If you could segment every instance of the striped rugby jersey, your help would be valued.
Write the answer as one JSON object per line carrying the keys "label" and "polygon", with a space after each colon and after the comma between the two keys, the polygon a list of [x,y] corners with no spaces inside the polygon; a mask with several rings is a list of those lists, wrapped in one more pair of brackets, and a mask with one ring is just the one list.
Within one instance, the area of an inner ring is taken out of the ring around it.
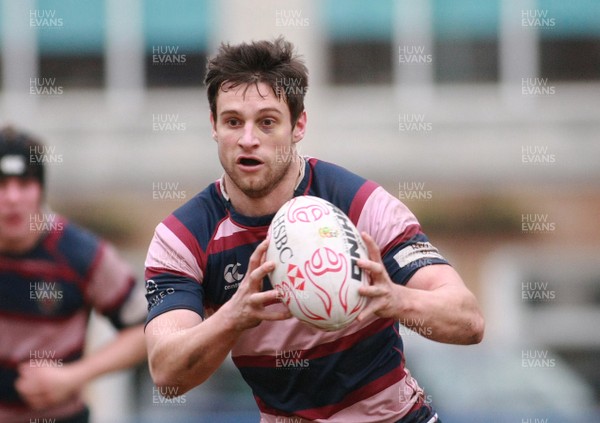
{"label": "striped rugby jersey", "polygon": [[[313,328],[293,318],[274,322],[264,321],[256,327],[245,331],[231,351],[233,361],[252,390],[264,422],[285,423],[309,421],[355,423],[382,422],[436,422],[436,414],[424,400],[424,393],[404,365],[403,345],[397,321],[372,317],[362,322],[355,322],[340,331],[326,332]],[[160,314],[176,309],[189,309],[206,318],[230,298],[245,275],[251,253],[265,237],[273,215],[252,218],[238,214],[230,204],[219,180],[212,184],[170,215],[157,226],[146,259],[148,322]],[[375,183],[364,179],[336,165],[312,158],[304,158],[304,173],[295,190],[294,196],[311,195],[320,197],[332,203],[346,213],[359,230],[369,233],[379,246],[390,277],[397,283],[405,284],[416,270],[426,265],[447,263],[423,234],[415,217],[401,202]],[[266,278],[263,289],[273,289]],[[284,304],[272,304],[271,308],[283,308]]]}
{"label": "striped rugby jersey", "polygon": [[115,327],[120,328],[131,324],[143,322],[145,311],[143,306],[136,311],[129,306],[136,301],[132,293],[136,281],[129,266],[120,259],[113,247],[89,232],[72,224],[62,217],[55,215],[51,222],[46,222],[49,230],[29,253],[15,255],[0,253],[0,421],[8,423],[67,417],[82,411],[85,406],[80,398],[75,398],[52,409],[36,411],[30,410],[19,396],[14,384],[18,377],[18,366],[23,363],[36,367],[60,367],[83,356],[88,319],[92,308],[108,317]]}

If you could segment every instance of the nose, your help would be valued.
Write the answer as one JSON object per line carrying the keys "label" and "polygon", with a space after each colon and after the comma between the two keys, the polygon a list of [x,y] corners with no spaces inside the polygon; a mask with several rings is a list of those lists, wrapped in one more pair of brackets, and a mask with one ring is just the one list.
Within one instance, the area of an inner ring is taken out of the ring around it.
{"label": "nose", "polygon": [[243,132],[237,143],[244,148],[251,148],[257,146],[259,143],[259,139],[257,135],[257,128],[253,122],[247,122],[243,128]]}

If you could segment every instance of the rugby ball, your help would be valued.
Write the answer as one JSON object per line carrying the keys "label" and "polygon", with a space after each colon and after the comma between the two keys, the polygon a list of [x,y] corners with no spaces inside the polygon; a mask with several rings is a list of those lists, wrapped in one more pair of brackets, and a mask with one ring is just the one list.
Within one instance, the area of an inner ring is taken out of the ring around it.
{"label": "rugby ball", "polygon": [[292,315],[298,319],[322,330],[333,331],[341,329],[349,325],[366,306],[367,298],[358,294],[358,288],[362,285],[368,285],[368,278],[365,271],[356,264],[358,258],[368,258],[365,245],[358,231],[346,214],[326,200],[313,196],[298,196],[288,201],[276,213],[269,228],[270,241],[265,259],[275,262],[275,269],[270,273],[269,278],[274,289],[278,291],[280,300],[287,305]]}

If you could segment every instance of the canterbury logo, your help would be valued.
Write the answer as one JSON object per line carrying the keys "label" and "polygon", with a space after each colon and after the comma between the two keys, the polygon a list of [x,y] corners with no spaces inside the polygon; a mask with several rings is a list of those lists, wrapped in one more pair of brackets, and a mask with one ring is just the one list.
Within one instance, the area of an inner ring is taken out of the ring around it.
{"label": "canterbury logo", "polygon": [[241,265],[240,263],[235,263],[237,264],[230,264],[225,267],[224,276],[225,281],[228,283],[240,282],[243,278],[244,274],[239,273],[239,270],[238,270]]}

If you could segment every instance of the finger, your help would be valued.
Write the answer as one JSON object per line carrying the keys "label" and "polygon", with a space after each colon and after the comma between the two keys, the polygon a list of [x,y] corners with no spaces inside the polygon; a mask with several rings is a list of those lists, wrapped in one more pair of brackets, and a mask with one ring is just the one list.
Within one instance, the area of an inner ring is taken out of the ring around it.
{"label": "finger", "polygon": [[261,305],[265,307],[269,305],[281,303],[281,294],[276,289],[272,289],[264,292],[260,292],[253,295],[251,299],[252,303],[257,305]]}
{"label": "finger", "polygon": [[369,276],[369,286],[378,285],[376,284],[386,283],[386,270],[384,265],[380,262],[376,262],[369,260],[359,259],[356,264],[361,268],[365,270]]}
{"label": "finger", "polygon": [[264,262],[268,245],[269,238],[265,238],[256,248],[249,259],[247,274],[247,277],[242,280],[242,285],[248,284],[250,291],[257,292],[262,290],[262,281],[264,277],[274,269],[274,262]]}
{"label": "finger", "polygon": [[377,286],[371,285],[369,286],[360,286],[358,290],[358,293],[362,296],[370,298],[373,298],[382,296],[386,295],[387,291]]}
{"label": "finger", "polygon": [[274,262],[265,262],[260,266],[252,271],[247,278],[248,287],[250,292],[261,292],[264,277],[274,270],[275,264]]}
{"label": "finger", "polygon": [[251,271],[259,267],[264,260],[265,255],[268,248],[269,239],[268,237],[260,243],[256,248],[252,254],[249,261],[248,271]]}
{"label": "finger", "polygon": [[367,259],[358,259],[357,261],[357,265],[363,269],[367,270],[371,273],[379,274],[383,271],[384,267],[383,263]]}
{"label": "finger", "polygon": [[285,320],[291,318],[292,314],[287,310],[273,311],[264,310],[257,313],[257,317],[261,320],[274,321],[281,320]]}
{"label": "finger", "polygon": [[374,240],[369,234],[365,232],[361,232],[361,236],[367,248],[368,255],[371,260],[377,262],[382,262],[380,251],[378,246]]}

